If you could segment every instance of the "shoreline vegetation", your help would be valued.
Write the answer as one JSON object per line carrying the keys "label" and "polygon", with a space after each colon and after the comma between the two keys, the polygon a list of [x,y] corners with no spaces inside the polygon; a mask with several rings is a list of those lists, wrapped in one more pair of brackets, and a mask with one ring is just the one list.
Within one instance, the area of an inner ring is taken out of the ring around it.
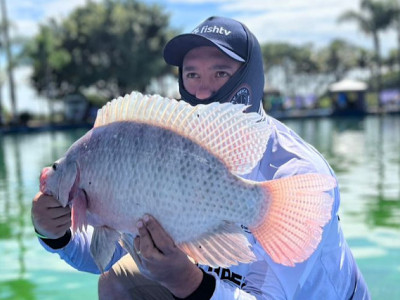
{"label": "shoreline vegetation", "polygon": [[[294,119],[329,118],[344,118],[348,117],[361,118],[368,116],[377,116],[400,115],[400,105],[391,105],[393,106],[373,107],[361,111],[357,110],[336,110],[330,107],[326,108],[295,109],[279,110],[275,110],[267,111],[267,114],[277,119],[282,121]],[[31,120],[14,124],[10,123],[5,125],[0,125],[0,136],[4,134],[9,134],[28,133],[50,131],[58,131],[74,129],[91,129],[94,122],[94,118],[88,118],[81,121],[49,120]]]}

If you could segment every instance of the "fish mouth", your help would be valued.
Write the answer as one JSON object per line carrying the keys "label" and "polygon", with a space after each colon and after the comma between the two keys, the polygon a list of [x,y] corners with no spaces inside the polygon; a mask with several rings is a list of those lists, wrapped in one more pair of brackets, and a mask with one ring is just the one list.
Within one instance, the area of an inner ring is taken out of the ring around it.
{"label": "fish mouth", "polygon": [[50,190],[49,192],[47,188],[46,189],[47,183],[48,174],[51,169],[50,167],[45,167],[47,168],[43,168],[41,173],[40,176],[39,183],[40,181],[40,191],[45,194],[49,194]]}

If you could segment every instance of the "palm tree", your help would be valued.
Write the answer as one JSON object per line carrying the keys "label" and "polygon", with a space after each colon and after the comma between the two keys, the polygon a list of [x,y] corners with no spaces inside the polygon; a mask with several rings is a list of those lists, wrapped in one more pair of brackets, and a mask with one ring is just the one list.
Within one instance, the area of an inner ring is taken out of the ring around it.
{"label": "palm tree", "polygon": [[[396,16],[396,14],[392,6],[389,1],[361,0],[360,6],[361,10],[360,12],[352,11],[347,11],[340,15],[338,19],[339,22],[349,21],[357,23],[362,32],[372,36],[374,48],[376,65],[377,65],[377,70],[376,74],[377,82],[376,90],[378,94],[381,90],[382,83],[381,74],[381,69],[382,63],[380,51],[380,44],[379,33],[387,29],[392,24],[393,20]],[[381,108],[381,102],[378,98],[378,104]]]}
{"label": "palm tree", "polygon": [[400,81],[400,2],[397,0],[390,0],[390,5],[391,3],[395,15],[392,21],[393,21],[393,27],[397,32],[397,44],[398,42],[397,49],[397,62],[399,74],[399,83]]}
{"label": "palm tree", "polygon": [[10,94],[12,109],[12,113],[13,117],[12,122],[15,123],[18,121],[17,111],[16,104],[15,85],[13,71],[12,57],[11,48],[8,29],[8,24],[6,4],[5,0],[0,0],[1,9],[2,23],[1,28],[3,35],[4,47],[6,51],[7,61],[7,68],[8,78],[10,87]]}

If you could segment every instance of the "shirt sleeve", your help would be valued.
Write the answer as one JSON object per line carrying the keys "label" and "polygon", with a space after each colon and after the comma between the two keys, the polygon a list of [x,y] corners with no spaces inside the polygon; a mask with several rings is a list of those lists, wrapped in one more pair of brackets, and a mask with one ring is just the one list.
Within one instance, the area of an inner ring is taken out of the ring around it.
{"label": "shirt sleeve", "polygon": [[[72,235],[70,242],[64,247],[59,249],[54,249],[47,245],[43,240],[39,238],[39,242],[44,248],[46,250],[51,253],[57,253],[63,261],[64,260],[67,264],[78,270],[91,273],[100,274],[100,271],[93,259],[90,252],[90,243],[92,236],[93,228],[89,226],[87,232],[78,232]],[[118,242],[116,242],[116,247],[114,253],[110,262],[105,269],[105,271],[109,270],[113,264],[119,260],[122,256],[126,254],[126,251],[122,248]]]}

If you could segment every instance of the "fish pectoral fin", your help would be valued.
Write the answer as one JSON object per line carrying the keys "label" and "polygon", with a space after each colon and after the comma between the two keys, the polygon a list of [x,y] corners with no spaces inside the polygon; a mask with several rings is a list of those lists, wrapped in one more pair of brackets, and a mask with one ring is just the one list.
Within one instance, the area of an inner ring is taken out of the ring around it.
{"label": "fish pectoral fin", "polygon": [[115,244],[118,240],[120,236],[119,232],[113,229],[108,227],[103,226],[101,227],[95,227],[93,233],[90,247],[90,251],[93,258],[100,271],[103,273],[106,267],[111,260],[115,250],[116,244]]}
{"label": "fish pectoral fin", "polygon": [[250,244],[241,228],[237,225],[226,222],[220,226],[212,233],[205,234],[194,241],[179,244],[178,247],[189,256],[194,259],[196,263],[207,265],[213,267],[224,267],[224,268],[241,263],[249,263],[255,261],[256,257],[250,248]]}
{"label": "fish pectoral fin", "polygon": [[86,195],[84,191],[80,189],[77,189],[77,190],[73,197],[72,202],[72,209],[71,213],[72,217],[72,230],[73,232],[86,230],[87,226],[86,212],[87,208],[87,199]]}
{"label": "fish pectoral fin", "polygon": [[126,233],[122,233],[121,235],[120,242],[121,246],[128,251],[128,253],[132,255],[132,256],[136,255],[136,252],[134,246],[134,238],[132,234]]}
{"label": "fish pectoral fin", "polygon": [[132,234],[127,233],[123,233],[121,236],[120,243],[123,248],[127,250],[134,260],[140,272],[141,271],[142,273],[142,262],[140,257],[137,253],[134,247],[134,238]]}

